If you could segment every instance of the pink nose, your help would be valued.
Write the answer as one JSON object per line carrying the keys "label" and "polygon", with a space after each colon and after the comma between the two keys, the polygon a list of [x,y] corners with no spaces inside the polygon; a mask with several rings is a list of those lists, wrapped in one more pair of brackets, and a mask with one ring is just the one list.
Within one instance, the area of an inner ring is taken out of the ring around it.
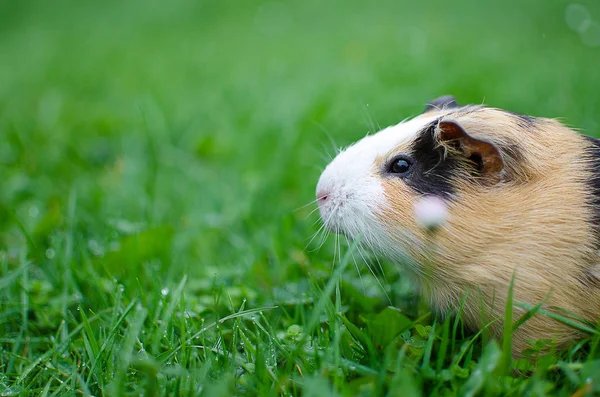
{"label": "pink nose", "polygon": [[330,195],[329,191],[325,190],[319,190],[316,195],[317,199],[317,201],[320,203],[318,204],[324,203],[328,199]]}

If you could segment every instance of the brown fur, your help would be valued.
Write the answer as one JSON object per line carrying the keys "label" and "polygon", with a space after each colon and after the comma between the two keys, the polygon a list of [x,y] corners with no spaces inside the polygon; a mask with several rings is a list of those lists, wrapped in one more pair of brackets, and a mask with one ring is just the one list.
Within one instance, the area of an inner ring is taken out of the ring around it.
{"label": "brown fur", "polygon": [[[407,190],[399,178],[388,178],[382,182],[392,209],[380,215],[392,234],[397,227],[410,229],[421,244],[407,246],[408,253],[419,263],[418,269],[413,269],[424,295],[435,309],[443,313],[456,310],[464,293],[468,291],[463,316],[468,325],[478,328],[483,327],[482,309],[492,318],[503,317],[509,284],[515,273],[514,300],[534,305],[545,300],[544,308],[550,310],[559,307],[594,323],[600,318],[600,284],[586,281],[586,275],[598,273],[598,242],[593,230],[593,209],[587,199],[589,192],[586,184],[590,171],[586,149],[588,143],[582,136],[556,121],[548,119],[535,119],[531,125],[524,126],[515,115],[500,110],[478,107],[438,111],[443,118],[455,120],[473,137],[493,142],[500,149],[504,166],[500,181],[490,186],[467,178],[455,182],[457,193],[449,203],[449,220],[434,233],[428,233],[417,226],[414,219],[412,205],[419,194]],[[561,345],[576,338],[576,331],[546,316],[536,315],[514,333],[514,352],[518,353],[528,346],[527,341],[533,339],[552,339]],[[501,321],[490,327],[495,334],[501,333]],[[514,308],[515,319],[524,313],[524,309]],[[392,154],[404,148],[393,148]]]}

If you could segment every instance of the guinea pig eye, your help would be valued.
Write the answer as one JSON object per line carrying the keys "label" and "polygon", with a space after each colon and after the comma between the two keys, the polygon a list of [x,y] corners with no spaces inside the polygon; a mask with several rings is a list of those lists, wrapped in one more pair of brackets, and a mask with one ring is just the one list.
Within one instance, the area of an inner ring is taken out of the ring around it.
{"label": "guinea pig eye", "polygon": [[394,159],[390,164],[389,170],[391,173],[398,174],[404,174],[408,172],[409,171],[412,164],[409,159],[407,159],[403,157],[401,157]]}

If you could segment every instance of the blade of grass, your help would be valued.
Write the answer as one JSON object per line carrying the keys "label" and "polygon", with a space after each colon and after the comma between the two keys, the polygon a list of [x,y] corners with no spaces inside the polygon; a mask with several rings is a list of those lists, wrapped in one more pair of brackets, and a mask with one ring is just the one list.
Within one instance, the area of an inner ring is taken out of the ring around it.
{"label": "blade of grass", "polygon": [[89,384],[92,376],[98,364],[101,363],[101,359],[104,353],[108,348],[110,344],[114,344],[114,339],[128,316],[133,309],[137,304],[137,300],[133,300],[125,309],[121,315],[113,325],[109,334],[103,343],[91,366],[90,371],[86,380],[86,383]]}
{"label": "blade of grass", "polygon": [[502,354],[501,363],[499,367],[502,374],[504,375],[508,375],[512,364],[512,347],[513,325],[513,295],[516,276],[516,270],[514,270],[508,290],[504,316],[504,326],[502,342]]}
{"label": "blade of grass", "polygon": [[425,348],[423,356],[423,360],[421,366],[422,369],[427,368],[429,367],[432,351],[433,345],[435,338],[435,330],[437,323],[436,319],[431,327]]}
{"label": "blade of grass", "polygon": [[[69,333],[67,340],[58,344],[54,347],[41,355],[28,366],[26,367],[24,371],[20,374],[15,383],[20,384],[24,381],[31,372],[34,369],[43,361],[47,359],[57,352],[65,349],[75,336],[84,329],[84,324],[80,324]],[[100,319],[100,314],[99,314],[89,319],[91,322]],[[107,312],[111,310],[109,309],[104,311]]]}
{"label": "blade of grass", "polygon": [[[537,309],[537,313],[541,314],[553,319],[582,332],[596,336],[600,336],[600,331],[578,322],[560,315],[544,309]],[[517,302],[514,304],[518,307],[523,308],[527,310],[533,310],[534,306],[530,304],[522,302]]]}
{"label": "blade of grass", "polygon": [[122,344],[121,345],[117,354],[119,355],[117,368],[113,382],[109,386],[112,395],[119,396],[121,393],[124,387],[123,383],[131,363],[132,362],[134,345],[142,329],[143,325],[148,313],[141,305],[137,304],[135,310],[134,316],[128,327]]}

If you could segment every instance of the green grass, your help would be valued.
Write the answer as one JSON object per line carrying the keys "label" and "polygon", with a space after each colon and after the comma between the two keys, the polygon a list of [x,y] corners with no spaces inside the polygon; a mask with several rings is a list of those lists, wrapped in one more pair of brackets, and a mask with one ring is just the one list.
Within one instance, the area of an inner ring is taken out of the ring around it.
{"label": "green grass", "polygon": [[[506,325],[504,343],[490,341],[485,332],[467,333],[458,318],[435,319],[413,293],[398,264],[382,263],[384,273],[370,256],[377,278],[364,266],[360,253],[330,238],[318,251],[319,239],[308,242],[318,228],[314,205],[298,209],[313,199],[315,182],[335,147],[349,144],[369,132],[420,112],[426,100],[451,92],[462,102],[483,102],[527,114],[558,117],[594,136],[599,130],[600,48],[589,48],[565,22],[566,1],[524,2],[514,0],[485,4],[474,0],[417,2],[383,1],[367,5],[357,1],[256,2],[180,1],[81,2],[0,1],[0,395],[294,395],[315,396],[338,395],[579,395],[600,391],[600,337],[593,336],[565,351],[527,361],[512,361],[509,355],[511,324]],[[600,22],[600,6],[583,0],[593,19]],[[540,316],[540,306],[526,308]]]}

